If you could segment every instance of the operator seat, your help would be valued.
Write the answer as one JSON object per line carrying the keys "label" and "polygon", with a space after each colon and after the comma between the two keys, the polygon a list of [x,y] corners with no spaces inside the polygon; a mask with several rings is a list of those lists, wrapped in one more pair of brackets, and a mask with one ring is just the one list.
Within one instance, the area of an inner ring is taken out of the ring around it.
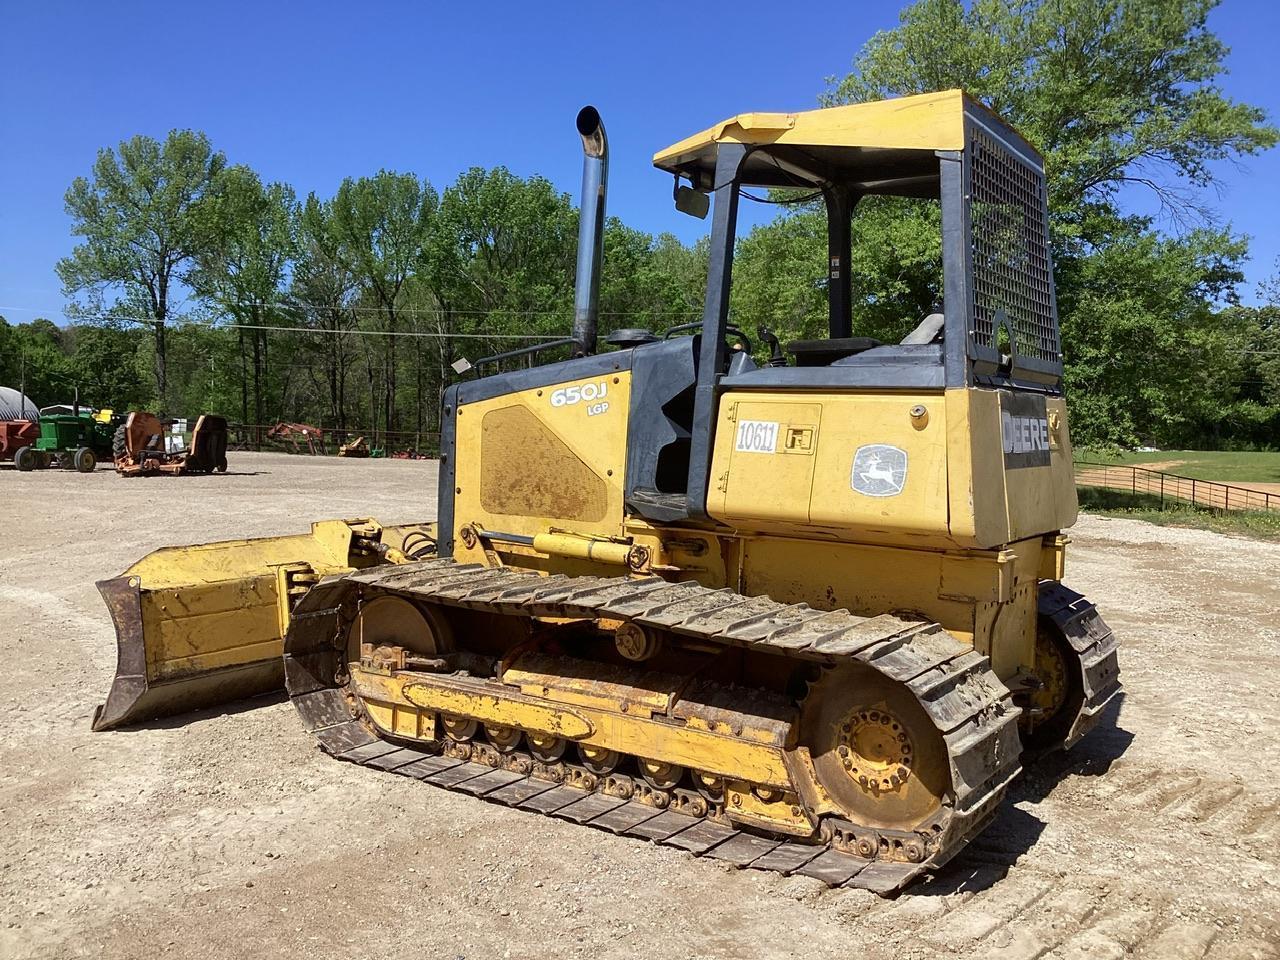
{"label": "operator seat", "polygon": [[850,337],[792,341],[787,346],[787,350],[795,357],[796,367],[815,367],[832,365],[840,360],[866,351],[882,345],[880,341],[870,337]]}
{"label": "operator seat", "polygon": [[928,315],[897,344],[885,344],[871,337],[851,337],[792,341],[786,348],[795,358],[797,367],[845,366],[902,358],[908,356],[940,354],[940,345],[944,335],[945,317],[939,309]]}
{"label": "operator seat", "polygon": [[945,319],[944,314],[939,310],[929,314],[909,333],[900,341],[900,345],[919,345],[939,342],[943,339]]}
{"label": "operator seat", "polygon": [[882,364],[917,363],[943,364],[944,314],[938,311],[929,314],[897,344],[881,344],[852,356],[845,357],[834,362],[832,366],[843,367]]}

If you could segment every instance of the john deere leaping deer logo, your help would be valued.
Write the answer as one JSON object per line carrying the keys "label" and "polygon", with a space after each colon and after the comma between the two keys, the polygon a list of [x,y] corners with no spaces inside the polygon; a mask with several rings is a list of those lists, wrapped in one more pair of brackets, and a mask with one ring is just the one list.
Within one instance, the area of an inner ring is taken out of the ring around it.
{"label": "john deere leaping deer logo", "polygon": [[870,444],[859,447],[854,456],[851,473],[851,487],[857,492],[874,497],[888,497],[895,496],[902,492],[905,483],[908,459],[905,451],[888,444]]}

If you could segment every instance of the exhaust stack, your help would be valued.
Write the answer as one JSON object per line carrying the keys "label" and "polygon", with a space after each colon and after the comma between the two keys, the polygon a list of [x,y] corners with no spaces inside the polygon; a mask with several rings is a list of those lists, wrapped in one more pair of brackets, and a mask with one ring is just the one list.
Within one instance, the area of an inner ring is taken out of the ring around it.
{"label": "exhaust stack", "polygon": [[608,147],[606,134],[598,111],[588,104],[577,114],[576,125],[582,141],[584,158],[575,284],[575,308],[573,335],[582,356],[596,353],[599,299],[599,275],[602,261],[608,169]]}

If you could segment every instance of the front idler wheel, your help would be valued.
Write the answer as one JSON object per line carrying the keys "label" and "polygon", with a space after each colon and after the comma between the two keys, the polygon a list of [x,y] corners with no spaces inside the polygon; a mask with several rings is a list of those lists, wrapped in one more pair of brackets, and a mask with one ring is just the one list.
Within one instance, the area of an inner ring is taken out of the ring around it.
{"label": "front idler wheel", "polygon": [[362,602],[350,631],[348,643],[348,661],[360,661],[362,645],[374,648],[380,646],[401,647],[410,654],[425,657],[432,657],[453,650],[452,633],[446,620],[434,609],[425,610],[405,598],[392,595],[379,595]]}

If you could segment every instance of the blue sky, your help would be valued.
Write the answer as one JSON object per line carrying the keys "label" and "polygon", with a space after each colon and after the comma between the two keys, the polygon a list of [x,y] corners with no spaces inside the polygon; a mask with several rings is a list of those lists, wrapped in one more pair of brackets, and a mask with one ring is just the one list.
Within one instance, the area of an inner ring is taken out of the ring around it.
{"label": "blue sky", "polygon": [[[650,166],[652,152],[735,112],[812,108],[827,76],[846,73],[857,48],[874,33],[897,23],[898,2],[668,4],[248,3],[231,0],[206,4],[0,0],[0,314],[17,323],[41,314],[58,320],[64,302],[53,267],[74,245],[61,197],[73,177],[87,173],[99,148],[140,132],[160,138],[173,127],[202,128],[229,157],[305,192],[331,193],[344,176],[372,173],[381,167],[417,172],[442,188],[468,166],[505,164],[519,175],[540,173],[576,196],[581,160],[572,120],[582,103],[595,103],[606,120],[612,153],[609,211],[635,227],[694,239],[705,226],[672,210],[669,178]],[[1269,0],[1224,0],[1211,22],[1232,49],[1224,85],[1231,95],[1262,106],[1280,121],[1280,85],[1275,82],[1274,40],[1280,35],[1280,5]],[[1245,299],[1252,302],[1257,282],[1273,273],[1280,250],[1280,149],[1222,170],[1224,190],[1214,201],[1223,219],[1254,238]],[[747,216],[766,219],[772,212],[747,203]]]}

